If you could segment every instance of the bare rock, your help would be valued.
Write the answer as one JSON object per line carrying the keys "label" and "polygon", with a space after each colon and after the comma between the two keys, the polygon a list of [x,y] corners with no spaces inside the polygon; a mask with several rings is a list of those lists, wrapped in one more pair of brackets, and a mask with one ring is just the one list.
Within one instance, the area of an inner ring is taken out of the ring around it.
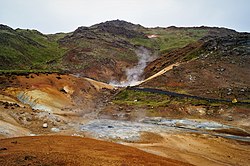
{"label": "bare rock", "polygon": [[41,126],[44,128],[48,128],[48,124],[46,123],[45,123]]}

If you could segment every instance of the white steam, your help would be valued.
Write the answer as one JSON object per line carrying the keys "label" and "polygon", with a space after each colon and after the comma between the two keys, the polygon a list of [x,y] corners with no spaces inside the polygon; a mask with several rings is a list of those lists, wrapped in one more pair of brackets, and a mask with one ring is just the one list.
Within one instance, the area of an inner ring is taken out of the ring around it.
{"label": "white steam", "polygon": [[119,87],[133,86],[137,85],[142,81],[141,78],[141,77],[148,62],[152,61],[153,60],[153,56],[151,56],[151,52],[145,48],[144,47],[140,47],[136,52],[136,56],[137,55],[139,60],[137,65],[132,68],[126,69],[126,73],[127,79],[128,80],[120,82],[116,81],[111,81],[110,84],[111,85]]}

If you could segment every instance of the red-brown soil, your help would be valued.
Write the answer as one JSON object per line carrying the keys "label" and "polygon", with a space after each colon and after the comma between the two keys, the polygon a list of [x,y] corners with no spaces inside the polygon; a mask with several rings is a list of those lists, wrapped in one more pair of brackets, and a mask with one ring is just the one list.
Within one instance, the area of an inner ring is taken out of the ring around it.
{"label": "red-brown soil", "polygon": [[[98,106],[98,103],[103,101],[102,96],[109,95],[111,91],[107,89],[112,89],[112,86],[86,78],[79,78],[75,76],[67,74],[57,74],[59,73],[47,74],[38,73],[36,74],[24,74],[0,75],[0,82],[1,83],[0,90],[0,126],[1,130],[0,137],[18,137],[28,135],[31,133],[38,134],[52,132],[49,130],[53,127],[58,127],[74,122],[80,123],[84,120],[83,115],[94,116]],[[47,123],[49,127],[45,128],[42,127],[43,123]],[[101,94],[103,90],[105,93]]]}
{"label": "red-brown soil", "polygon": [[4,166],[13,165],[75,165],[108,165],[106,166],[115,165],[123,165],[121,166],[130,165],[160,165],[177,166],[181,165],[185,166],[190,164],[185,163],[171,159],[166,158],[144,152],[140,150],[130,147],[113,143],[107,142],[86,138],[66,136],[41,136],[39,137],[24,137],[5,139],[0,140],[0,165]]}

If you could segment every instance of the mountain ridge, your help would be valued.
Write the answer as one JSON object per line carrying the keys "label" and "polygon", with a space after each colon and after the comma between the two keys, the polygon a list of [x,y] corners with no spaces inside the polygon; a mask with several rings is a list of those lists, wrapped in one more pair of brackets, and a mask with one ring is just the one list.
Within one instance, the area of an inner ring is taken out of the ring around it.
{"label": "mountain ridge", "polygon": [[[126,80],[125,73],[126,69],[136,65],[138,58],[136,51],[139,47],[143,47],[149,50],[155,58],[163,56],[167,53],[186,46],[194,42],[201,40],[208,40],[212,38],[226,36],[234,34],[241,34],[234,30],[223,28],[200,26],[202,27],[176,27],[172,26],[164,28],[159,27],[153,28],[147,28],[140,25],[131,23],[121,20],[112,20],[93,25],[88,27],[80,26],[75,31],[67,33],[59,33],[46,35],[36,30],[13,29],[5,25],[0,25],[0,49],[1,71],[11,71],[20,70],[25,72],[34,71],[49,71],[60,72],[64,71],[74,74],[78,74],[96,79],[101,81],[108,82],[112,80],[122,81]],[[99,67],[102,67],[98,70],[95,70]]]}

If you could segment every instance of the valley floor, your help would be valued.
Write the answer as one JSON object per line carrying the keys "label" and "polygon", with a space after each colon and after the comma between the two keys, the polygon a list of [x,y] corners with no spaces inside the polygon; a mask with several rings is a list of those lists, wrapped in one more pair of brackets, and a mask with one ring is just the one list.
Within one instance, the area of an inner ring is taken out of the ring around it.
{"label": "valley floor", "polygon": [[[226,115],[225,119],[221,118],[213,114],[204,116],[200,114],[195,117],[186,116],[185,111],[179,113],[187,117],[173,116],[151,117],[146,114],[146,108],[142,107],[141,108],[128,106],[115,105],[110,99],[119,92],[106,84],[100,83],[90,79],[78,78],[74,76],[53,74],[49,75],[43,74],[39,76],[32,74],[27,76],[5,77],[1,79],[5,82],[6,87],[1,87],[0,104],[0,165],[122,165],[217,165],[221,166],[234,165],[247,166],[250,162],[250,146],[249,109],[244,107],[235,111],[231,108],[223,108]],[[112,110],[117,108],[117,112],[107,113]],[[193,106],[194,112],[199,106]],[[235,119],[227,119],[229,115]],[[208,114],[206,111],[201,114]]]}

